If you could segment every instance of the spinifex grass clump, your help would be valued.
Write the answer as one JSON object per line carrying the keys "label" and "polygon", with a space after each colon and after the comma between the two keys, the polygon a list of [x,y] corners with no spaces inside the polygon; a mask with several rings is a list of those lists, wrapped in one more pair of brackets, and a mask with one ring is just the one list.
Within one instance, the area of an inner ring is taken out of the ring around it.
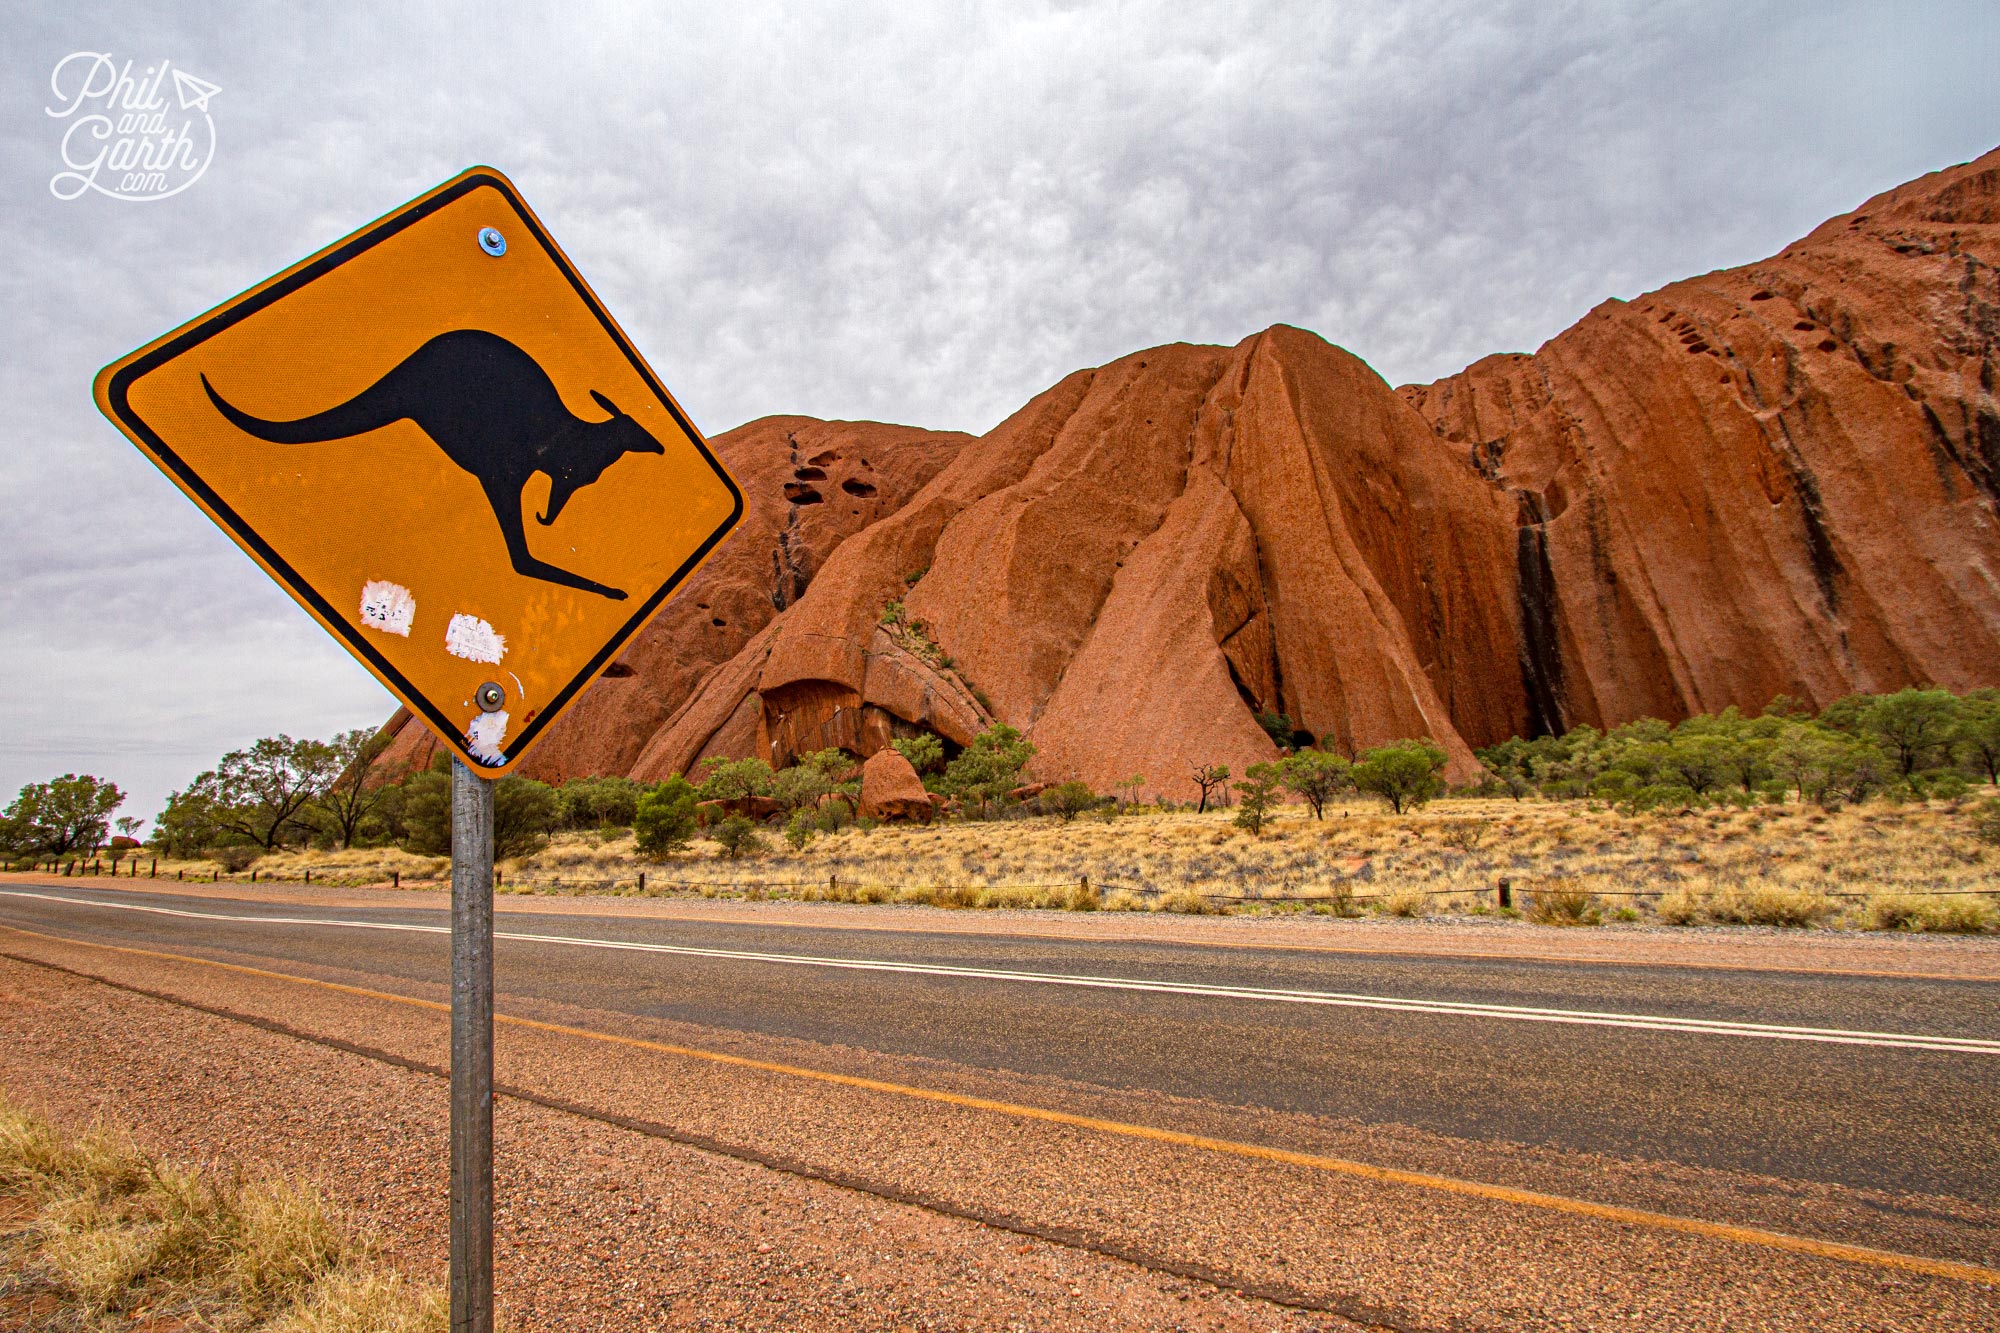
{"label": "spinifex grass clump", "polygon": [[1602,923],[1602,910],[1595,896],[1573,880],[1551,880],[1532,889],[1527,915],[1530,921],[1543,925],[1562,926],[1593,926]]}
{"label": "spinifex grass clump", "polygon": [[287,1180],[229,1181],[148,1157],[122,1135],[99,1129],[72,1139],[0,1098],[0,1196],[26,1205],[29,1219],[0,1233],[0,1290],[56,1298],[63,1328],[110,1330],[153,1316],[220,1333],[256,1329],[269,1333],[426,1333],[446,1327],[447,1313],[442,1297],[381,1269],[373,1245],[343,1222],[313,1187]]}

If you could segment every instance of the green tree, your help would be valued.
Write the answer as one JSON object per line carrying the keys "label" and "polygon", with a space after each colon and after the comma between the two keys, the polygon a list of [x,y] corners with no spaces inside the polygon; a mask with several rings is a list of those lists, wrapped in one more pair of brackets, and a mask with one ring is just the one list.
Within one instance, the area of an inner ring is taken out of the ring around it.
{"label": "green tree", "polygon": [[558,822],[558,804],[554,790],[543,782],[508,774],[497,780],[494,789],[494,852],[496,859],[528,854],[541,847]]}
{"label": "green tree", "polygon": [[403,832],[402,844],[407,850],[424,855],[447,855],[451,849],[452,801],[448,757],[439,755],[440,762],[426,770],[408,775],[400,785],[399,799]]}
{"label": "green tree", "polygon": [[1066,823],[1073,821],[1076,816],[1096,807],[1101,800],[1085,782],[1072,780],[1055,785],[1043,792],[1039,799],[1040,809]]}
{"label": "green tree", "polygon": [[20,850],[54,856],[95,849],[106,841],[110,818],[126,798],[116,785],[91,776],[68,773],[47,782],[25,784],[1,817],[6,821]]}
{"label": "green tree", "polygon": [[1738,769],[1738,744],[1726,736],[1711,734],[1677,735],[1667,743],[1661,756],[1661,767],[1676,781],[1701,797],[1731,781]]}
{"label": "green tree", "polygon": [[764,847],[764,841],[755,823],[749,819],[741,816],[733,816],[724,820],[713,829],[711,835],[728,859],[736,859],[762,851]]}
{"label": "green tree", "polygon": [[1947,755],[1959,721],[1958,700],[1948,691],[1937,689],[1907,689],[1871,700],[1859,711],[1860,732],[1874,738],[1897,766],[1903,778],[1932,767]]}
{"label": "green tree", "polygon": [[1216,764],[1192,765],[1192,779],[1198,787],[1200,795],[1197,813],[1204,813],[1212,791],[1228,782],[1232,774],[1228,766]]}
{"label": "green tree", "polygon": [[227,753],[214,769],[199,775],[190,788],[210,803],[220,829],[272,851],[289,835],[311,831],[305,820],[309,808],[331,785],[339,770],[331,746],[311,739],[295,740],[283,734],[259,740],[248,748]]}
{"label": "green tree", "polygon": [[890,745],[921,775],[935,773],[942,769],[945,761],[945,753],[942,740],[934,734],[925,733],[914,736],[895,738]]}
{"label": "green tree", "polygon": [[631,827],[634,822],[638,802],[644,790],[641,784],[621,775],[571,779],[556,789],[560,826],[570,829],[615,829]]}
{"label": "green tree", "polygon": [[822,767],[804,761],[776,772],[770,794],[785,811],[794,812],[816,806],[820,799],[834,791],[834,785]]}
{"label": "green tree", "polygon": [[1984,775],[1989,783],[2000,783],[2000,701],[1975,695],[1964,700],[1954,738],[1957,751],[1966,762]]}
{"label": "green tree", "polygon": [[1238,785],[1239,809],[1234,821],[1236,825],[1254,834],[1261,833],[1270,811],[1280,800],[1280,786],[1284,771],[1281,762],[1255,762],[1246,768],[1244,778]]}
{"label": "green tree", "polygon": [[794,811],[786,825],[784,835],[789,846],[796,852],[802,852],[819,832],[814,810],[802,808]]}
{"label": "green tree", "polygon": [[1397,742],[1367,751],[1353,767],[1352,774],[1357,789],[1381,797],[1397,815],[1421,805],[1442,793],[1445,787],[1442,775],[1448,756],[1433,740],[1423,738]]}
{"label": "green tree", "polygon": [[171,857],[192,858],[218,842],[222,832],[212,799],[195,785],[186,789],[169,793],[165,807],[154,821],[153,842]]}
{"label": "green tree", "polygon": [[1772,744],[1768,757],[1773,767],[1794,789],[1799,800],[1803,802],[1832,753],[1832,740],[1828,733],[1813,722],[1793,722],[1784,725]]}
{"label": "green tree", "polygon": [[379,804],[387,783],[369,780],[372,765],[388,745],[391,737],[377,729],[360,728],[338,733],[328,744],[333,778],[312,802],[314,817],[342,848],[352,846],[362,825]]}
{"label": "green tree", "polygon": [[682,777],[676,775],[646,790],[637,803],[634,820],[635,840],[638,852],[650,859],[661,861],[686,848],[692,842],[697,825],[695,788]]}
{"label": "green tree", "polygon": [[1035,746],[1023,738],[1018,730],[1005,724],[997,724],[977,736],[946,766],[941,783],[944,793],[987,804],[996,801],[1021,784],[1022,771],[1035,752]]}
{"label": "green tree", "polygon": [[731,759],[713,757],[700,764],[701,778],[697,789],[702,800],[742,800],[755,796],[769,796],[776,778],[770,764],[761,758]]}
{"label": "green tree", "polygon": [[1476,751],[1476,756],[1487,774],[1516,802],[1538,788],[1534,768],[1536,756],[1533,743],[1515,736],[1499,744]]}
{"label": "green tree", "polygon": [[1352,766],[1345,758],[1315,749],[1305,749],[1285,758],[1279,763],[1279,780],[1283,786],[1301,797],[1311,810],[1315,819],[1322,819],[1326,803],[1353,786]]}

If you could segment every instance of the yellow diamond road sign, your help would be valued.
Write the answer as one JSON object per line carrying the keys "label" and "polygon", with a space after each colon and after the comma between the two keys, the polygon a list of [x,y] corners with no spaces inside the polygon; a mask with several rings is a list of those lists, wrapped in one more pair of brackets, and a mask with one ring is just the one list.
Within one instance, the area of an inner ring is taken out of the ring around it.
{"label": "yellow diamond road sign", "polygon": [[98,406],[201,508],[463,758],[492,774],[511,767],[734,527],[744,510],[740,492],[681,410],[504,176],[477,167],[108,367],[96,379]]}

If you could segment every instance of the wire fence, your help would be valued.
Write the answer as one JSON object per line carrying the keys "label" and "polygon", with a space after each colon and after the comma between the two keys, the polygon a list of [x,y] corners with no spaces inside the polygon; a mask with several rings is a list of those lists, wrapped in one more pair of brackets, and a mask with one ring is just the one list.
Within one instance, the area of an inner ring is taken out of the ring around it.
{"label": "wire fence", "polygon": [[[1491,899],[1498,908],[1511,907],[1517,897],[1532,904],[1537,893],[1581,893],[1595,899],[1657,899],[1683,890],[1678,886],[1619,889],[1579,886],[1569,882],[1520,883],[1503,878],[1488,886],[1425,887],[1409,885],[1358,893],[1347,887],[1353,880],[1332,880],[1316,892],[1230,892],[1181,886],[1097,880],[1086,874],[1074,880],[975,884],[962,881],[877,881],[845,879],[835,873],[825,878],[695,879],[671,878],[641,870],[625,876],[544,876],[495,870],[495,887],[508,892],[664,894],[679,892],[796,897],[842,901],[961,896],[1072,893],[1102,897],[1117,893],[1155,900],[1188,893],[1218,904],[1308,904],[1369,903],[1402,897]],[[401,870],[358,883],[352,874],[304,871],[296,878],[250,867],[247,877],[218,868],[192,874],[184,867],[171,872],[174,882],[279,882],[344,887],[403,886]],[[156,857],[142,871],[140,859],[44,858],[31,863],[32,871],[64,877],[162,878]],[[1879,896],[2000,897],[2000,886],[1960,890],[1895,888],[1850,891],[1814,890],[1819,896],[1836,900],[1863,900]],[[441,881],[414,878],[412,884]]]}

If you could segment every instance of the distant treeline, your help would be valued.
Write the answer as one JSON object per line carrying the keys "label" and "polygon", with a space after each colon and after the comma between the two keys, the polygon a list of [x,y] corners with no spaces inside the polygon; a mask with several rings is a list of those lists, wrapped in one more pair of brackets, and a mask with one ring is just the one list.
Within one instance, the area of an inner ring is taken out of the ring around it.
{"label": "distant treeline", "polygon": [[1942,689],[1909,688],[1892,694],[1848,696],[1817,712],[1783,695],[1752,717],[1733,708],[1673,724],[1646,718],[1604,732],[1585,726],[1558,737],[1508,741],[1476,752],[1487,776],[1481,790],[1518,797],[1596,798],[1631,809],[1806,800],[1831,808],[1880,796],[1895,799],[1951,798],[1964,795],[1971,784],[2000,782],[2000,690],[1980,689],[1961,696]]}
{"label": "distant treeline", "polygon": [[[1843,698],[1816,712],[1783,695],[1753,717],[1734,708],[1673,723],[1646,718],[1606,731],[1581,726],[1559,737],[1515,738],[1476,752],[1483,772],[1466,794],[1604,801],[1632,811],[1802,801],[1831,808],[1870,799],[1952,799],[2000,778],[2000,690],[1913,689]],[[395,845],[420,854],[448,854],[451,822],[450,776],[446,759],[384,784],[370,773],[386,741],[379,733],[355,729],[327,741],[274,736],[232,752],[168,799],[147,840],[159,853],[243,862],[279,848]],[[622,777],[580,778],[554,786],[512,775],[496,782],[496,847],[501,856],[525,855],[562,830],[635,830],[642,852],[662,857],[684,848],[704,825],[729,856],[756,850],[772,825],[796,848],[858,821],[860,781],[855,757],[827,749],[775,770],[761,759],[706,760],[694,776],[647,785]],[[1316,747],[1283,716],[1258,718],[1285,752],[1236,774],[1223,764],[1194,765],[1187,776],[1200,795],[1194,806],[1233,805],[1238,823],[1256,832],[1289,792],[1316,816],[1350,791],[1371,795],[1400,813],[1445,793],[1446,754],[1428,738],[1395,742],[1347,758],[1327,739]],[[956,818],[1110,815],[1140,807],[1148,780],[1137,775],[1103,794],[1078,781],[1022,786],[1035,747],[1013,728],[998,724],[952,755],[933,734],[899,738],[892,743]],[[0,818],[0,853],[11,860],[135,847],[142,819],[112,819],[124,796],[114,785],[87,774],[26,785]]]}

